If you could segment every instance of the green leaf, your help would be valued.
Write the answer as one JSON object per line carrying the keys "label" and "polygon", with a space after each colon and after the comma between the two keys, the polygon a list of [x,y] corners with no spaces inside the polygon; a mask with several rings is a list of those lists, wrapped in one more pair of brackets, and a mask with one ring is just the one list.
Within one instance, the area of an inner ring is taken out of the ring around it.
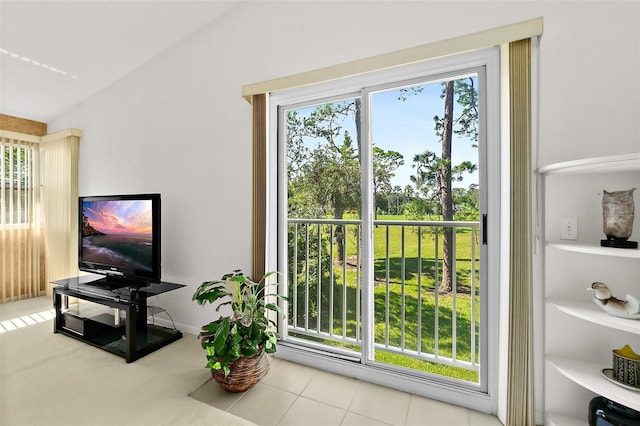
{"label": "green leaf", "polygon": [[231,301],[227,301],[219,304],[216,308],[216,312],[219,312],[222,307],[224,306],[231,305],[232,303]]}
{"label": "green leaf", "polygon": [[235,275],[237,276],[233,276],[226,278],[230,281],[241,283],[245,283],[249,281],[247,277],[243,275]]}
{"label": "green leaf", "polygon": [[215,356],[215,348],[212,346],[208,346],[205,348],[207,357],[210,357]]}
{"label": "green leaf", "polygon": [[[209,334],[215,333],[219,326],[219,321],[214,321],[202,327],[202,329],[201,336],[205,336]],[[205,333],[205,332],[209,332],[210,333]]]}
{"label": "green leaf", "polygon": [[270,303],[265,305],[265,308],[270,310],[275,311],[279,313],[284,317],[286,318],[286,315],[284,311],[277,305],[273,303]]}
{"label": "green leaf", "polygon": [[258,352],[258,348],[256,345],[252,345],[252,346],[245,348],[244,352],[243,350],[243,355],[247,357],[250,357],[254,355]]}
{"label": "green leaf", "polygon": [[229,333],[230,323],[230,319],[227,317],[225,317],[216,332],[214,340],[213,345],[217,353],[222,351]]}
{"label": "green leaf", "polygon": [[229,350],[228,354],[235,359],[237,359],[240,355],[241,353],[239,344],[234,344],[229,347]]}

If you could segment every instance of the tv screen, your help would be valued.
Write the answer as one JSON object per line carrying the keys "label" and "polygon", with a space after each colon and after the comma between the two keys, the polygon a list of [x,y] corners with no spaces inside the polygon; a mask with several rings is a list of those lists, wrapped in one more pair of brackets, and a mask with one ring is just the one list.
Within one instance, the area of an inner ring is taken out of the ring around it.
{"label": "tv screen", "polygon": [[140,194],[138,195],[120,195],[80,197],[79,202],[79,270],[106,275],[109,278],[118,278],[145,281],[160,281],[160,194]]}

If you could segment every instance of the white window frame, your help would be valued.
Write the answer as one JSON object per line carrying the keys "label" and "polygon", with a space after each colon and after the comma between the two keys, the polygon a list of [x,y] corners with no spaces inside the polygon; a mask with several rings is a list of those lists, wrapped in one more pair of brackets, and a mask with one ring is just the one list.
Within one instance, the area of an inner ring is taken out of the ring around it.
{"label": "white window frame", "polygon": [[[490,413],[497,413],[498,373],[498,338],[501,277],[499,263],[500,250],[501,176],[500,119],[500,57],[498,48],[490,48],[391,68],[270,94],[269,103],[269,141],[267,175],[268,182],[267,207],[267,269],[287,271],[286,258],[277,254],[286,252],[286,237],[278,242],[278,229],[286,229],[286,198],[278,195],[286,193],[286,167],[279,163],[284,157],[284,147],[279,147],[277,142],[283,135],[278,133],[278,107],[343,96],[350,93],[361,92],[363,88],[378,88],[384,85],[432,76],[458,74],[467,70],[486,69],[485,77],[486,91],[480,98],[487,117],[484,128],[486,143],[481,145],[479,155],[483,157],[487,190],[486,210],[488,214],[486,238],[489,244],[480,255],[489,260],[485,263],[486,275],[484,280],[486,292],[482,297],[481,314],[487,319],[480,333],[487,338],[487,347],[481,347],[481,360],[486,359],[485,367],[481,373],[479,389],[465,388],[446,380],[430,380],[427,387],[423,381],[379,369],[375,371],[363,364],[355,365],[338,360],[328,360],[311,353],[305,353],[280,345],[278,356],[313,365],[317,367],[375,382],[381,382],[401,390]],[[364,293],[363,298],[363,321],[369,319],[373,309],[370,294]],[[280,326],[280,333],[285,337],[287,332],[285,323]],[[371,348],[362,347],[363,357],[370,354]],[[364,132],[369,132],[368,124],[363,120],[362,127]],[[367,278],[372,272],[363,272],[363,281]],[[371,234],[363,226],[363,237]],[[362,111],[364,120],[368,121],[366,111]],[[363,225],[371,218],[362,217]],[[491,167],[486,167],[487,160],[491,160]],[[372,160],[364,158],[367,165]]]}
{"label": "white window frame", "polygon": [[[0,220],[0,230],[12,230],[29,229],[40,224],[36,224],[36,213],[32,211],[30,215],[25,212],[25,220],[20,220],[21,212],[16,210],[13,214],[14,219],[13,222],[8,222],[9,217],[5,214],[4,218],[7,222]],[[26,136],[19,139],[22,142],[28,143],[30,145],[18,145],[13,147],[22,150],[30,150],[31,163],[29,170],[29,175],[34,179],[36,175],[33,168],[38,167],[38,163],[34,157],[41,154],[38,149],[37,142],[33,142],[33,137]],[[12,191],[24,191],[29,195],[40,182],[36,182],[31,178],[26,185],[14,186]],[[4,142],[0,142],[7,150],[11,148],[10,144]],[[3,174],[5,172],[4,165],[0,166]],[[36,206],[30,206],[33,208],[39,208],[40,203]],[[0,190],[4,191],[6,188],[0,186]],[[3,134],[10,134],[10,132],[3,131]],[[0,208],[4,209],[7,207],[3,205]],[[4,156],[0,159],[4,162]],[[17,207],[14,204],[14,209]],[[9,201],[5,199],[5,202]]]}

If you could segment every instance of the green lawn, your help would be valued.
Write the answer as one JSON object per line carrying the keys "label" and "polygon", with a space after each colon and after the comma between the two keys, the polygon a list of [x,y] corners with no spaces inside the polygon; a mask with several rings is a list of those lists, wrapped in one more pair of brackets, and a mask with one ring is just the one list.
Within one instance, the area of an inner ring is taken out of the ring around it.
{"label": "green lawn", "polygon": [[[452,357],[453,329],[453,297],[449,294],[436,294],[435,269],[441,270],[441,259],[435,262],[435,234],[423,231],[420,236],[416,228],[391,226],[388,231],[388,257],[387,252],[387,231],[385,225],[374,228],[374,251],[375,273],[374,294],[375,328],[376,343],[398,346],[404,345],[405,349],[417,350],[419,340],[422,352],[434,353],[436,348],[435,325],[437,296],[438,341],[438,354],[447,357]],[[337,257],[334,250],[334,260],[329,259],[329,242],[328,233],[320,239],[325,255],[319,257],[317,250],[318,245],[317,230],[315,226],[311,228],[315,246],[309,252],[309,328],[316,330],[320,313],[320,331],[329,332],[329,305],[333,293],[333,334],[341,334],[346,326],[346,336],[356,337],[357,319],[357,258],[356,231],[347,231],[346,248],[347,257],[346,280],[343,280],[343,264]],[[459,229],[456,238],[456,259],[457,294],[455,307],[457,352],[457,359],[471,361],[471,323],[475,321],[476,345],[476,362],[478,362],[479,342],[479,307],[478,288],[471,295],[471,257],[472,235],[470,229]],[[473,371],[427,362],[411,357],[376,349],[375,357],[378,361],[474,382],[478,381],[478,374]],[[305,285],[304,257],[298,252],[298,325],[304,324],[304,302],[307,289]],[[476,250],[475,274],[478,287],[479,250]],[[476,318],[472,321],[471,306],[472,297],[476,300]],[[380,216],[379,220],[404,220],[399,216]],[[442,244],[441,233],[438,237],[439,257],[441,257]],[[385,327],[386,306],[388,306],[389,328]],[[330,267],[333,263],[333,286],[330,279]],[[343,301],[346,292],[346,312],[343,313]],[[322,278],[319,292],[318,276]],[[404,256],[401,250],[404,237]],[[421,330],[417,330],[420,316]],[[404,335],[400,332],[404,321]],[[321,266],[318,271],[318,258]],[[325,341],[330,344],[338,343]]]}

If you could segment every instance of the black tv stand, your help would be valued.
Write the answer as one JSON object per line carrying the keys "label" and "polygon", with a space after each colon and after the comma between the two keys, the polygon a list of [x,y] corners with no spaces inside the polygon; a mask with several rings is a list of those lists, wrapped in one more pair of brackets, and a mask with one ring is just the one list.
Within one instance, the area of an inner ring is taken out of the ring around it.
{"label": "black tv stand", "polygon": [[110,290],[114,290],[119,289],[125,287],[139,287],[145,284],[142,282],[136,282],[129,279],[111,275],[106,276],[95,280],[96,281],[87,282],[86,285],[94,287],[98,287]]}
{"label": "black tv stand", "polygon": [[[55,311],[54,332],[64,334],[123,357],[130,363],[182,337],[182,333],[175,329],[147,323],[147,298],[184,287],[184,285],[165,282],[136,282],[126,281],[119,278],[107,280],[103,277],[92,275],[64,279],[54,282],[53,295]],[[69,308],[68,297],[90,302],[103,307],[112,308],[112,312],[104,311],[96,315],[86,315],[78,309]],[[122,321],[121,313],[125,314]]]}

